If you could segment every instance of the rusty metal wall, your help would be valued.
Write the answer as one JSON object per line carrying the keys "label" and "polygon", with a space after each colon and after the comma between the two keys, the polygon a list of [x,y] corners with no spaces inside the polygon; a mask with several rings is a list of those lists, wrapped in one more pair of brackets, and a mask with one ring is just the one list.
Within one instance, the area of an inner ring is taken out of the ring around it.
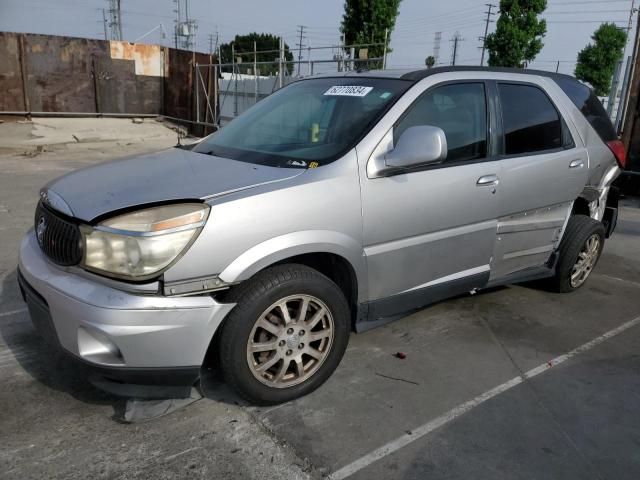
{"label": "rusty metal wall", "polygon": [[18,38],[15,34],[0,33],[0,111],[25,110],[23,94],[23,81],[19,58],[20,56],[20,48]]}
{"label": "rusty metal wall", "polygon": [[24,44],[23,59],[24,67],[27,80],[27,96],[31,111],[56,112],[60,111],[79,112],[95,112],[95,99],[91,68],[91,58],[106,55],[105,42],[86,39],[40,35],[19,35]]}
{"label": "rusty metal wall", "polygon": [[[191,121],[195,120],[194,75],[194,63],[209,63],[213,59],[208,55],[152,45],[57,36],[0,32],[0,111],[100,113],[109,114],[160,114]],[[205,105],[200,98],[201,108]]]}
{"label": "rusty metal wall", "polygon": [[[204,95],[196,100],[196,77],[194,73],[194,64],[209,64],[215,61],[210,55],[174,49],[166,49],[168,74],[165,78],[164,87],[164,115],[196,121],[196,109],[199,108],[201,115],[201,122],[207,105]],[[198,99],[199,106],[195,106]],[[175,79],[181,79],[180,83]]]}

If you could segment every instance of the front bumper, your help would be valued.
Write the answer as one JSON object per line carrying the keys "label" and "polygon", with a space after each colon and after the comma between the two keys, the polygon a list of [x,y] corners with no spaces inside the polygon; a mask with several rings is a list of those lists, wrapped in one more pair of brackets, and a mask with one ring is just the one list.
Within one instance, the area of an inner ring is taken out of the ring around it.
{"label": "front bumper", "polygon": [[[195,381],[214,333],[234,304],[220,304],[210,296],[170,297],[129,293],[77,275],[50,262],[40,250],[34,232],[30,231],[23,239],[20,250],[19,279],[34,325],[46,340],[113,378],[126,382],[155,384],[164,379],[186,383]],[[166,375],[171,372],[177,375]]]}

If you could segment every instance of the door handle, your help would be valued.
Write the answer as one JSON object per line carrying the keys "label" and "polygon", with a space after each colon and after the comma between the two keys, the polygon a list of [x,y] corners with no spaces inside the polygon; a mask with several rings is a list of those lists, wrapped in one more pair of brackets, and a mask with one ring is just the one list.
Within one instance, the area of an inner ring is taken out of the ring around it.
{"label": "door handle", "polygon": [[584,161],[581,159],[576,159],[578,160],[574,160],[569,164],[569,168],[571,169],[576,168],[582,168],[584,165]]}
{"label": "door handle", "polygon": [[498,185],[499,181],[499,177],[495,174],[491,174],[489,175],[485,175],[481,177],[477,180],[476,185],[480,187],[489,186],[494,186]]}

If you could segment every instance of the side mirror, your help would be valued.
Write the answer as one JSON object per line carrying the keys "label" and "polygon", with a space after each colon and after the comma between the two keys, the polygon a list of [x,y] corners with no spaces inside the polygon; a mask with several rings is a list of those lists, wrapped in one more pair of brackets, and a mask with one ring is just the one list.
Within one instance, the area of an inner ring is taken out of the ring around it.
{"label": "side mirror", "polygon": [[387,167],[398,168],[406,168],[414,166],[432,164],[442,162],[447,157],[447,143],[445,134],[443,130],[437,127],[425,125],[411,127],[404,131],[398,140],[395,148],[387,153],[384,158]]}

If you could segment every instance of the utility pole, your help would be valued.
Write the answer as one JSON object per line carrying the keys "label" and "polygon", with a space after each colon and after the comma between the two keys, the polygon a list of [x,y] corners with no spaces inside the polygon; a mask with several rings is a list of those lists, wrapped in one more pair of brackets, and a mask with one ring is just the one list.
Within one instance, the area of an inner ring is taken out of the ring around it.
{"label": "utility pole", "polygon": [[282,37],[279,37],[279,46],[278,69],[278,84],[280,89],[284,86],[283,79],[284,72],[286,67],[283,62],[285,57],[284,52],[284,41]]}
{"label": "utility pole", "polygon": [[215,50],[214,49],[214,35],[210,33],[208,36],[209,46],[209,55],[212,55]]}
{"label": "utility pole", "polygon": [[488,33],[489,25],[492,21],[490,17],[496,13],[492,13],[492,9],[496,7],[496,5],[489,3],[485,4],[488,8],[487,12],[484,12],[487,14],[485,26],[484,36],[480,37],[480,39],[482,42],[482,51],[480,67],[484,65],[484,61],[486,46],[486,42]]}
{"label": "utility pole", "polygon": [[255,40],[253,43],[254,56],[253,54],[253,73],[255,81],[254,82],[254,104],[258,102],[258,97],[259,89],[258,80],[257,57],[257,43]]}
{"label": "utility pole", "polygon": [[181,22],[180,1],[181,0],[173,0],[174,4],[175,4],[174,13],[176,13],[176,18],[174,21],[174,48],[178,50],[178,34],[179,26]]}
{"label": "utility pole", "polygon": [[104,35],[104,39],[107,40],[108,40],[108,33],[107,29],[108,27],[108,23],[106,13],[106,11],[103,7],[102,12],[103,19]]}
{"label": "utility pole", "polygon": [[109,21],[108,25],[110,29],[110,36],[111,40],[117,40],[122,41],[123,37],[120,6],[121,0],[107,0],[108,5]]}
{"label": "utility pole", "polygon": [[635,0],[632,0],[631,5],[629,16],[627,31],[627,40],[629,39],[629,35],[633,24],[633,18],[634,14],[636,11],[635,4]]}
{"label": "utility pole", "polygon": [[298,25],[299,33],[299,43],[297,44],[298,48],[298,54],[297,75],[299,78],[300,74],[300,69],[302,58],[303,38],[307,38],[305,37],[304,36],[304,29],[307,28],[303,25]]}
{"label": "utility pole", "polygon": [[346,34],[342,33],[340,37],[340,45],[339,52],[337,56],[337,62],[338,60],[337,68],[340,73],[343,69],[343,61],[345,49],[346,41]]}
{"label": "utility pole", "polygon": [[456,31],[456,32],[454,36],[451,40],[453,43],[452,61],[451,65],[454,66],[456,65],[457,56],[458,50],[458,46],[461,41],[463,41],[459,31]]}
{"label": "utility pole", "polygon": [[385,28],[384,46],[383,55],[383,62],[382,69],[384,70],[386,69],[387,57],[387,46],[389,29]]}

